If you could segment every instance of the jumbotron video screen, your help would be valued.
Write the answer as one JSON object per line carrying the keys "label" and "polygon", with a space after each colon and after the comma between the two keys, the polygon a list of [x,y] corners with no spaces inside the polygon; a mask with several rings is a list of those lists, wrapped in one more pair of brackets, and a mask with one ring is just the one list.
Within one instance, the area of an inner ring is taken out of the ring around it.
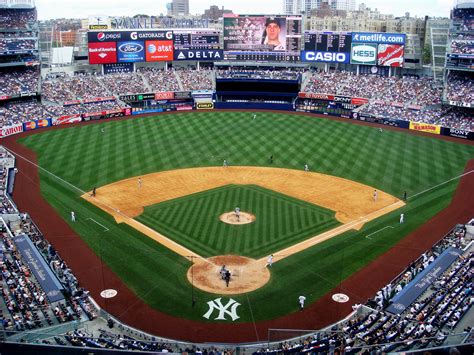
{"label": "jumbotron video screen", "polygon": [[280,15],[276,16],[264,15],[241,15],[229,14],[224,16],[224,60],[231,60],[272,61],[299,61],[301,48],[302,26],[302,20],[301,16],[288,16]]}

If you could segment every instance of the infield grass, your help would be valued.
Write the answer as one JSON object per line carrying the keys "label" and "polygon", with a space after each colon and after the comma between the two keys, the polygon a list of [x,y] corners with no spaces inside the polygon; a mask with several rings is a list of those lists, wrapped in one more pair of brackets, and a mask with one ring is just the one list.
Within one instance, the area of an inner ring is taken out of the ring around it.
{"label": "infield grass", "polygon": [[[177,115],[165,115],[73,127],[34,134],[20,141],[37,152],[40,166],[79,188],[72,189],[48,173],[41,172],[41,189],[44,196],[65,220],[69,221],[70,210],[76,211],[77,222],[70,225],[85,241],[128,285],[137,295],[150,305],[164,312],[182,317],[203,320],[202,316],[207,310],[206,302],[217,297],[194,289],[196,307],[191,307],[191,286],[185,276],[191,263],[126,225],[117,225],[112,217],[80,198],[83,191],[130,177],[158,171],[201,166],[221,166],[224,158],[232,165],[269,166],[300,169],[308,162],[312,171],[339,176],[366,184],[400,197],[406,190],[409,197],[461,174],[467,161],[474,158],[474,147],[405,133],[355,125],[346,122],[280,113],[258,113],[254,121],[252,112],[197,112]],[[273,264],[271,281],[264,287],[248,295],[232,297],[242,304],[239,308],[240,321],[270,319],[297,310],[297,295],[304,293],[309,304],[388,249],[405,236],[447,206],[457,185],[455,180],[412,199],[403,209],[384,216],[367,224],[361,231],[351,231]],[[365,236],[389,225],[393,226],[368,240]],[[86,218],[92,218],[111,230],[107,233]],[[398,225],[399,212],[405,213],[406,224]],[[273,165],[268,161],[271,154],[274,158]]]}
{"label": "infield grass", "polygon": [[[136,219],[172,239],[180,244],[185,245],[202,256],[207,257],[230,254],[258,258],[265,256],[306,239],[319,234],[340,224],[335,219],[335,212],[255,185],[228,185],[222,187],[198,193],[146,207],[143,214]],[[224,212],[232,212],[237,205],[242,211],[251,213],[257,217],[253,223],[242,225],[230,225],[219,220],[219,216]]]}

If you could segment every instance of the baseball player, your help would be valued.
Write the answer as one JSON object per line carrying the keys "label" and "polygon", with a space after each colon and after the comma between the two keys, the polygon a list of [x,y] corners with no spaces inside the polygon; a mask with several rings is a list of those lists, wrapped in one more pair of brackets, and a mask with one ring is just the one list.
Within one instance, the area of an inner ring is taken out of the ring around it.
{"label": "baseball player", "polygon": [[253,114],[253,120],[257,119],[256,118],[256,114]]}
{"label": "baseball player", "polygon": [[268,256],[267,261],[266,267],[270,267],[268,268],[272,267],[273,259],[273,254],[272,254]]}
{"label": "baseball player", "polygon": [[138,179],[138,188],[140,189],[142,186],[142,180],[140,176]]}
{"label": "baseball player", "polygon": [[92,195],[90,196],[95,197],[96,195],[96,187],[94,187],[92,191]]}
{"label": "baseball player", "polygon": [[240,208],[238,207],[236,207],[234,211],[237,219],[238,221],[240,218]]}
{"label": "baseball player", "polygon": [[298,301],[299,299],[300,311],[302,311],[304,307],[304,305],[306,298],[305,296],[301,295],[300,297],[299,295]]}
{"label": "baseball player", "polygon": [[225,278],[226,286],[228,287],[229,285],[231,274],[229,270],[226,270],[225,274]]}
{"label": "baseball player", "polygon": [[404,223],[404,215],[402,212],[400,215],[399,223],[402,224]]}
{"label": "baseball player", "polygon": [[73,211],[71,211],[71,221],[73,222],[77,221],[76,220],[75,212]]}
{"label": "baseball player", "polygon": [[309,170],[309,168],[308,164],[305,164],[304,167],[304,171],[308,172]]}
{"label": "baseball player", "polygon": [[378,197],[378,193],[377,190],[374,190],[373,196],[374,202],[376,202]]}
{"label": "baseball player", "polygon": [[223,167],[227,167],[228,165],[228,164],[227,160],[224,160],[223,163]]}

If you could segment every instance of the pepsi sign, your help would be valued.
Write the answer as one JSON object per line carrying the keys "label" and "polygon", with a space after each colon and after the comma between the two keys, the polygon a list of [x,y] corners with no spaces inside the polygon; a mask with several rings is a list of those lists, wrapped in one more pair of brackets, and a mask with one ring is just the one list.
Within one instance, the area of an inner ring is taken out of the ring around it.
{"label": "pepsi sign", "polygon": [[301,54],[302,61],[309,62],[317,62],[338,63],[349,63],[350,59],[349,53],[330,52],[314,51],[302,51]]}
{"label": "pepsi sign", "polygon": [[117,48],[117,52],[118,62],[141,62],[145,61],[145,50],[144,42],[137,41],[135,42],[118,42]]}

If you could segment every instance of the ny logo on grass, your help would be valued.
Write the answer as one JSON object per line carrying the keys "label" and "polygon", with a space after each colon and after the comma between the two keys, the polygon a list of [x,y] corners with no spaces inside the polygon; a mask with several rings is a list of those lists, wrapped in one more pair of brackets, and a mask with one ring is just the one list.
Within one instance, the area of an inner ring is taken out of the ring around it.
{"label": "ny logo on grass", "polygon": [[204,318],[209,319],[214,310],[220,311],[218,315],[214,320],[226,320],[225,315],[229,315],[232,319],[234,321],[239,318],[240,318],[237,314],[237,307],[242,305],[230,297],[228,303],[224,306],[221,301],[221,298],[218,298],[211,301],[208,301],[209,309],[206,314],[203,315]]}

